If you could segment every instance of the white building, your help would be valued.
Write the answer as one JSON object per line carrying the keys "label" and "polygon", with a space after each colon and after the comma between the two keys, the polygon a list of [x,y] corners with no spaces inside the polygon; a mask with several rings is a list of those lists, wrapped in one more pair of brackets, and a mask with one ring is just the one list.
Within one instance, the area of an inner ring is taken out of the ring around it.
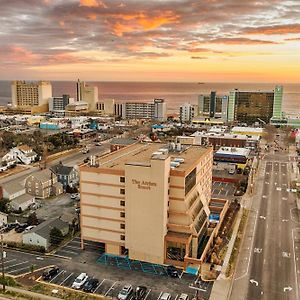
{"label": "white building", "polygon": [[77,101],[83,101],[87,103],[88,105],[88,110],[91,111],[95,111],[96,109],[96,105],[98,101],[98,87],[94,86],[87,86],[85,82],[81,82],[78,78],[77,87]]}
{"label": "white building", "polygon": [[186,103],[181,106],[180,107],[180,120],[182,123],[187,122],[191,122],[194,117],[197,116],[197,108],[196,106],[189,103]]}
{"label": "white building", "polygon": [[17,81],[13,81],[11,85],[12,101],[12,106],[15,108],[29,107],[36,106],[48,106],[49,101],[52,96],[52,87],[50,82],[45,81],[33,82]]}
{"label": "white building", "polygon": [[35,161],[37,156],[37,154],[33,149],[26,145],[22,145],[11,149],[7,154],[3,156],[2,161],[8,161],[6,162],[16,161],[23,164],[28,165]]}

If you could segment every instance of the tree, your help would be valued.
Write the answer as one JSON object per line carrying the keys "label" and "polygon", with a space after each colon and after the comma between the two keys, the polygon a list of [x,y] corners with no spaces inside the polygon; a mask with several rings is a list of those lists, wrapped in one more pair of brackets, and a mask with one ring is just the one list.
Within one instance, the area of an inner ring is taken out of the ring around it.
{"label": "tree", "polygon": [[56,246],[60,244],[63,240],[64,238],[62,232],[57,228],[55,227],[51,229],[50,234],[50,244],[54,246]]}
{"label": "tree", "polygon": [[28,217],[27,221],[28,225],[38,225],[39,221],[38,223],[38,219],[35,212],[31,213]]}
{"label": "tree", "polygon": [[8,211],[8,206],[9,200],[7,199],[1,199],[0,202],[0,211],[4,213],[7,213]]}

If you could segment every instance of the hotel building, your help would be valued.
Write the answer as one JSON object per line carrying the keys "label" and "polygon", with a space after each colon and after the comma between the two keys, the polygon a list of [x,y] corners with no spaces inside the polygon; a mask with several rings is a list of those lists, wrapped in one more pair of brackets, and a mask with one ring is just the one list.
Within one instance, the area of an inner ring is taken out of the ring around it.
{"label": "hotel building", "polygon": [[13,81],[11,85],[12,101],[12,108],[26,109],[30,109],[33,107],[38,107],[42,108],[42,111],[48,111],[48,103],[52,96],[52,87],[50,82],[45,81],[33,82],[17,81]]}
{"label": "hotel building", "polygon": [[86,83],[85,82],[81,82],[78,78],[77,85],[77,101],[80,102],[86,102],[88,105],[88,110],[91,111],[95,111],[98,100],[98,88],[99,87],[86,85]]}
{"label": "hotel building", "polygon": [[212,147],[188,146],[172,143],[168,145],[156,143],[136,143],[102,157],[91,165],[84,165],[80,167],[81,219],[81,241],[83,249],[85,240],[104,243],[106,253],[117,255],[127,255],[131,259],[160,264],[173,264],[184,268],[190,263],[200,264],[201,251],[200,243],[206,235],[209,229],[209,204],[211,197],[213,154]]}

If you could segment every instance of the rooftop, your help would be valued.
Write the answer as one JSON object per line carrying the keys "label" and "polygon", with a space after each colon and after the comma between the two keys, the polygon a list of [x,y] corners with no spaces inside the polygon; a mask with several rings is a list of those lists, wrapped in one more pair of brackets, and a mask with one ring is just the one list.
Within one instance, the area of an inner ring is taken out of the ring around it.
{"label": "rooftop", "polygon": [[2,188],[9,194],[13,194],[18,192],[22,190],[25,190],[25,186],[24,188],[20,183],[15,181],[12,181],[4,184],[2,184]]}
{"label": "rooftop", "polygon": [[248,127],[240,127],[236,126],[231,129],[231,132],[248,132],[259,133],[263,133],[264,128]]}
{"label": "rooftop", "polygon": [[22,195],[13,199],[12,202],[19,203],[17,204],[22,204],[32,200],[35,197],[31,195],[30,195],[26,193]]}
{"label": "rooftop", "polygon": [[250,150],[246,148],[227,147],[222,147],[217,151],[216,150],[215,154],[220,155],[233,155],[246,156],[246,157],[250,155]]}
{"label": "rooftop", "polygon": [[[168,144],[158,143],[136,143],[124,148],[123,148],[108,155],[104,157],[100,157],[98,161],[100,168],[124,170],[126,164],[150,164],[150,161],[154,154],[158,152],[162,149],[168,149]],[[169,151],[167,155],[171,157],[171,161],[176,158],[180,158],[184,159],[184,163],[178,164],[176,170],[181,171],[189,170],[188,169],[195,164],[195,161],[211,149],[200,146],[182,146],[181,151],[174,151],[176,150]]]}
{"label": "rooftop", "polygon": [[50,168],[55,174],[65,175],[69,175],[73,169],[73,167],[64,166],[64,165],[60,163]]}

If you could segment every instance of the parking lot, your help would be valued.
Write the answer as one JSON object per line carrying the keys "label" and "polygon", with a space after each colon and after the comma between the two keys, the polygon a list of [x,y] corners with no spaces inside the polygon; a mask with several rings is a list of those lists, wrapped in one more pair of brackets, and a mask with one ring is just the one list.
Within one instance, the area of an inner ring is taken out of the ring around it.
{"label": "parking lot", "polygon": [[54,263],[55,262],[44,258],[43,256],[33,255],[25,253],[22,253],[18,251],[9,250],[5,250],[6,254],[6,258],[4,258],[4,269],[5,273],[13,276],[17,276],[30,272],[33,268],[34,270],[46,267]]}
{"label": "parking lot", "polygon": [[227,199],[232,199],[233,196],[234,198],[234,194],[236,190],[236,189],[235,185],[233,183],[223,182],[214,181],[213,184],[212,192],[212,196],[216,198]]}
{"label": "parking lot", "polygon": [[[211,284],[206,282],[202,282],[201,284],[192,282],[184,287],[183,285],[175,285],[182,280],[180,279],[169,279],[174,281],[174,284],[170,286],[166,286],[162,289],[157,288],[155,285],[150,287],[148,283],[147,288],[147,292],[144,300],[157,300],[163,292],[167,292],[171,294],[171,299],[176,300],[181,293],[186,293],[190,296],[190,300],[194,296],[196,289],[200,289],[199,290],[201,294],[201,289],[209,292],[211,288]],[[116,298],[118,294],[125,284],[129,283],[126,281],[115,281],[105,278],[101,278],[97,277],[99,283],[94,292],[96,294],[102,295],[108,297]],[[63,269],[52,279],[49,281],[50,283],[71,288],[72,284],[79,273],[67,271],[68,270]],[[89,276],[97,278],[94,273],[88,273]],[[132,285],[134,290],[138,285]]]}
{"label": "parking lot", "polygon": [[82,260],[89,261],[95,261],[103,252],[104,254],[105,249],[103,244],[90,241],[85,241],[84,244],[84,250],[81,249],[81,244],[80,237],[75,237],[75,238],[62,247],[61,247],[54,253],[57,255],[64,257],[73,259],[74,258],[78,258]]}

